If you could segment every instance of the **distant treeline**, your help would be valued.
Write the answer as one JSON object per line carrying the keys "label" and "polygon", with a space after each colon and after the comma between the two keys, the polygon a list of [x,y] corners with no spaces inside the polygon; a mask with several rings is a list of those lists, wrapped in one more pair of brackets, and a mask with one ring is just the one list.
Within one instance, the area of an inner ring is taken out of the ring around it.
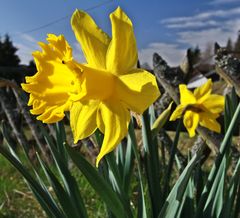
{"label": "distant treeline", "polygon": [[20,59],[18,55],[16,53],[18,50],[18,48],[14,46],[8,34],[7,34],[3,37],[4,38],[0,37],[0,78],[8,79],[10,80],[14,80],[18,83],[22,82],[24,77],[27,75],[32,75],[35,71],[36,73],[36,68],[33,60],[29,62],[30,63],[26,66],[20,65]]}

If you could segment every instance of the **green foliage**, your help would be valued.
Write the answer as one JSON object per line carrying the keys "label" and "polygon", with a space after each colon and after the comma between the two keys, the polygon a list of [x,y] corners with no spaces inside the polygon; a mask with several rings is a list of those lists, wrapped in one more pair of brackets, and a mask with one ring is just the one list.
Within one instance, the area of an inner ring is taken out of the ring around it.
{"label": "green foliage", "polygon": [[[142,119],[142,146],[139,145],[134,126],[131,120],[127,138],[120,143],[116,151],[106,155],[101,162],[98,169],[91,165],[84,155],[76,149],[69,146],[67,142],[65,128],[62,122],[55,125],[55,136],[50,135],[45,126],[41,125],[40,128],[53,158],[53,164],[46,163],[41,153],[36,152],[37,160],[37,165],[32,163],[27,154],[23,157],[18,155],[10,146],[11,142],[8,136],[9,132],[6,125],[2,125],[2,132],[9,145],[0,147],[0,152],[21,174],[46,214],[50,217],[97,217],[90,213],[86,203],[89,198],[84,192],[83,186],[77,175],[84,176],[89,186],[87,188],[101,199],[106,207],[105,213],[98,217],[157,217],[178,218],[191,217],[195,218],[206,217],[238,217],[240,213],[240,180],[240,160],[233,166],[231,148],[233,133],[237,128],[240,121],[240,105],[234,90],[231,95],[226,97],[224,130],[225,134],[216,157],[211,165],[204,169],[203,165],[204,145],[188,156],[188,163],[183,170],[177,155],[177,151],[181,135],[180,131],[182,123],[178,123],[169,154],[164,154],[167,160],[163,160],[159,147],[156,135],[156,128],[152,128],[155,118],[152,108],[144,112]],[[97,130],[95,134],[95,142],[100,147],[102,143],[103,135]],[[70,163],[75,165],[70,168]],[[53,191],[48,191],[50,186]]]}

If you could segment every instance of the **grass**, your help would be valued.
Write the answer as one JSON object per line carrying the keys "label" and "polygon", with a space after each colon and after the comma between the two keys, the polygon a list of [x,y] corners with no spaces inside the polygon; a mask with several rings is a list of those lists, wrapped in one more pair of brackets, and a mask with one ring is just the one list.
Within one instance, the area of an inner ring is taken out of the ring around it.
{"label": "grass", "polygon": [[25,217],[23,218],[42,217],[46,217],[44,213],[37,202],[19,173],[16,171],[4,157],[0,156],[0,213],[0,217],[3,218],[17,218]]}
{"label": "grass", "polygon": [[[4,157],[0,155],[0,214],[0,218],[24,218],[45,218],[46,216],[44,212],[41,208],[31,192],[28,188],[26,184],[21,176],[10,164]],[[89,217],[103,217],[106,212],[104,205],[86,180],[83,175],[81,175],[78,169],[74,168],[72,170],[73,175],[77,181],[88,212]],[[24,156],[21,153],[20,156]],[[49,186],[50,190],[52,188]]]}

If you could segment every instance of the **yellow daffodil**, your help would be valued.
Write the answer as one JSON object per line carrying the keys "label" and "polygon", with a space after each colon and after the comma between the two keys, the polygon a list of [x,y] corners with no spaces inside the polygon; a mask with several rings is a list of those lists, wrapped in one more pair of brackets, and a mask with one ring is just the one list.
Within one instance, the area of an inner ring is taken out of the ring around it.
{"label": "yellow daffodil", "polygon": [[70,123],[73,133],[75,143],[80,140],[89,136],[98,128],[104,135],[103,143],[99,154],[96,161],[97,167],[101,158],[106,154],[112,151],[127,134],[130,117],[130,110],[142,114],[156,99],[160,95],[154,75],[144,70],[135,68],[138,60],[136,42],[131,21],[121,9],[117,8],[110,16],[112,27],[112,39],[97,26],[92,18],[86,13],[77,9],[73,15],[71,21],[72,28],[85,56],[87,63],[81,64],[72,58],[72,50],[68,43],[62,35],[58,36],[49,33],[47,40],[49,44],[39,43],[43,51],[37,51],[33,53],[34,58],[38,72],[33,77],[26,77],[26,84],[22,84],[22,88],[30,94],[28,105],[32,106],[31,113],[37,115],[37,119],[47,123],[51,123],[59,121],[64,118],[64,111],[70,111]]}
{"label": "yellow daffodil", "polygon": [[183,117],[183,122],[188,132],[190,137],[195,136],[195,131],[198,125],[198,124],[211,130],[217,132],[221,132],[221,126],[216,120],[220,115],[223,110],[224,106],[224,97],[220,95],[211,94],[212,90],[212,82],[210,78],[205,84],[195,89],[193,93],[187,89],[186,85],[179,85],[180,93],[180,103],[170,117],[170,121],[173,121],[179,118]]}

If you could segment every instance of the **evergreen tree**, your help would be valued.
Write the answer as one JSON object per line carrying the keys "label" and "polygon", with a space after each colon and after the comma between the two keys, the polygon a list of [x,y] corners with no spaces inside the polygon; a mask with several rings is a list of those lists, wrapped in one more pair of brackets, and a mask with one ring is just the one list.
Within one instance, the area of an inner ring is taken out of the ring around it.
{"label": "evergreen tree", "polygon": [[236,53],[236,57],[240,58],[240,32],[238,32],[238,37],[236,41],[234,46],[234,50]]}
{"label": "evergreen tree", "polygon": [[227,51],[233,51],[233,46],[231,38],[229,38],[227,42],[226,47]]}
{"label": "evergreen tree", "polygon": [[201,60],[202,63],[207,65],[211,65],[213,61],[213,55],[214,51],[212,43],[208,42],[206,45],[205,49],[202,53]]}
{"label": "evergreen tree", "polygon": [[9,35],[6,34],[4,40],[1,40],[0,38],[0,66],[18,66],[20,62],[20,60],[17,54],[16,53],[18,49],[15,47],[10,39]]}
{"label": "evergreen tree", "polygon": [[198,63],[201,59],[201,51],[199,47],[197,46],[194,48],[190,48],[190,55],[192,59],[192,63],[193,65]]}
{"label": "evergreen tree", "polygon": [[238,37],[235,43],[234,50],[236,51],[240,51],[240,34],[239,32]]}

